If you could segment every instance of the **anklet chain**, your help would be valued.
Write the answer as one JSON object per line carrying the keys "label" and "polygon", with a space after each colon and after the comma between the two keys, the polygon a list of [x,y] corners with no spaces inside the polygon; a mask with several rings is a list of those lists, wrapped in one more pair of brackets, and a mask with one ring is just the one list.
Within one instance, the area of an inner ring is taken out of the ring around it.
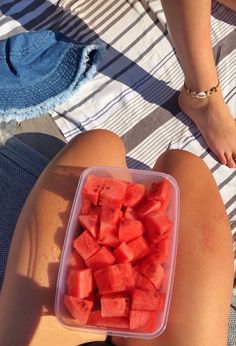
{"label": "anklet chain", "polygon": [[217,92],[217,89],[219,85],[219,80],[217,84],[217,85],[205,91],[193,91],[187,88],[186,84],[184,82],[184,87],[187,92],[194,98],[197,98],[202,99],[208,97],[214,93]]}

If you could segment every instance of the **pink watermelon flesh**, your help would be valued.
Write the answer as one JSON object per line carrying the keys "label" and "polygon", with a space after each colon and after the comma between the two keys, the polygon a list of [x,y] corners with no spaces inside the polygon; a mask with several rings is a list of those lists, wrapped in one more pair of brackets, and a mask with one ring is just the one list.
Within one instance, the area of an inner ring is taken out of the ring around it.
{"label": "pink watermelon flesh", "polygon": [[112,293],[114,294],[109,294],[101,296],[101,315],[104,317],[119,317],[128,316],[129,312],[129,298],[127,294],[119,293]]}
{"label": "pink watermelon flesh", "polygon": [[132,292],[132,300],[131,309],[133,310],[148,311],[152,311],[161,310],[163,307],[163,295],[158,292],[142,290],[143,289],[133,289]]}
{"label": "pink watermelon flesh", "polygon": [[170,184],[168,180],[165,179],[157,183],[153,183],[148,194],[148,199],[151,200],[149,199],[159,200],[161,203],[161,209],[164,210],[168,207],[170,199],[170,194],[171,188]]}
{"label": "pink watermelon flesh", "polygon": [[113,206],[109,205],[103,205],[102,207],[100,219],[101,223],[105,223],[110,224],[116,226],[117,226],[120,220],[120,209],[118,208],[114,208]]}
{"label": "pink watermelon flesh", "polygon": [[120,180],[116,179],[109,178],[105,178],[101,191],[100,190],[99,201],[100,205],[109,205],[116,208],[121,208],[126,192],[127,186],[127,184]]}
{"label": "pink watermelon flesh", "polygon": [[134,253],[132,249],[125,243],[121,243],[114,251],[114,255],[116,259],[117,262],[120,263],[127,262],[131,262],[134,258]]}
{"label": "pink watermelon flesh", "polygon": [[160,201],[150,200],[146,200],[139,208],[138,207],[136,211],[139,218],[142,219],[151,212],[156,212],[161,210],[161,203]]}
{"label": "pink watermelon flesh", "polygon": [[146,194],[146,189],[145,185],[141,184],[128,183],[125,197],[123,201],[123,205],[127,207],[131,207],[134,208],[138,206],[142,201],[144,198]]}
{"label": "pink watermelon flesh", "polygon": [[131,240],[136,238],[144,233],[144,229],[143,225],[141,221],[137,220],[136,220],[125,219],[120,222],[119,231],[119,241],[120,243],[124,242],[128,242]]}
{"label": "pink watermelon flesh", "polygon": [[133,262],[138,260],[144,257],[150,253],[150,249],[147,242],[143,236],[141,236],[131,241],[127,244],[132,250],[134,254]]}
{"label": "pink watermelon flesh", "polygon": [[85,198],[90,201],[93,205],[97,205],[100,192],[105,180],[105,178],[91,175],[92,176],[88,176],[84,185],[83,186],[82,193]]}
{"label": "pink watermelon flesh", "polygon": [[82,200],[82,204],[80,212],[81,215],[98,215],[96,216],[100,217],[101,211],[101,206],[94,206],[91,201],[83,197]]}
{"label": "pink watermelon flesh", "polygon": [[93,270],[97,270],[112,264],[115,262],[115,258],[111,251],[107,248],[103,246],[100,250],[87,259],[86,262],[87,266]]}
{"label": "pink watermelon flesh", "polygon": [[76,250],[73,250],[69,257],[69,262],[68,264],[69,268],[80,269],[85,269],[86,267],[86,265],[82,257],[78,254]]}
{"label": "pink watermelon flesh", "polygon": [[83,325],[87,323],[90,314],[93,306],[93,302],[91,300],[87,299],[83,299],[72,297],[68,295],[64,295],[64,303],[73,318],[77,320],[79,323]]}
{"label": "pink watermelon flesh", "polygon": [[89,231],[84,231],[80,236],[75,239],[73,245],[75,249],[81,256],[84,260],[86,260],[100,249],[100,248],[96,241],[93,237]]}
{"label": "pink watermelon flesh", "polygon": [[108,223],[102,222],[101,221],[99,235],[98,240],[97,240],[99,244],[106,245],[110,247],[115,248],[118,246],[118,228],[115,226]]}
{"label": "pink watermelon flesh", "polygon": [[159,239],[168,232],[169,232],[172,226],[172,223],[164,212],[152,212],[145,216],[145,217],[143,221],[145,228],[146,229],[148,238],[150,242],[157,243],[161,240]]}
{"label": "pink watermelon flesh", "polygon": [[129,326],[131,330],[141,330],[139,329],[146,325],[152,315],[150,312],[151,311],[141,311],[131,310],[130,313],[130,326]]}
{"label": "pink watermelon flesh", "polygon": [[70,269],[68,273],[66,282],[67,290],[68,294],[75,297],[81,298],[85,298],[89,296],[92,292],[93,288],[93,284],[92,275],[91,269],[86,269],[82,270]]}
{"label": "pink watermelon flesh", "polygon": [[[157,330],[158,326],[158,313],[155,311],[145,311],[145,315],[146,317],[149,315],[147,322],[137,329],[141,332],[146,332],[153,333]],[[137,315],[135,314],[131,317],[133,317],[132,319],[134,320],[134,317],[139,317],[141,311],[136,311]],[[136,326],[137,328],[137,323],[139,322],[136,322]],[[133,327],[134,325],[135,327],[134,323],[133,321]]]}
{"label": "pink watermelon flesh", "polygon": [[79,222],[82,227],[90,232],[94,238],[97,238],[98,224],[98,216],[96,215],[79,215],[79,219],[78,217]]}
{"label": "pink watermelon flesh", "polygon": [[97,311],[92,312],[88,320],[88,325],[97,326],[108,328],[123,329],[129,329],[129,318],[127,317],[104,317],[101,315],[101,311],[97,310]]}
{"label": "pink watermelon flesh", "polygon": [[138,219],[136,213],[134,209],[130,207],[126,207],[123,213],[123,218],[125,219],[136,220]]}
{"label": "pink watermelon flesh", "polygon": [[95,280],[99,290],[100,294],[112,293],[117,292],[127,291],[134,286],[134,276],[131,264],[129,263],[123,263],[119,264],[113,265],[99,270],[94,273]]}
{"label": "pink watermelon flesh", "polygon": [[165,276],[165,272],[161,264],[156,260],[152,261],[146,260],[140,267],[141,272],[151,281],[156,288],[157,289],[159,289],[161,286]]}
{"label": "pink watermelon flesh", "polygon": [[135,280],[135,287],[143,290],[152,291],[156,291],[156,289],[155,287],[148,278],[141,273],[138,267],[135,267],[133,268]]}
{"label": "pink watermelon flesh", "polygon": [[169,237],[165,237],[165,238],[161,240],[156,244],[152,244],[154,245],[149,248],[151,248],[151,252],[153,255],[153,257],[151,258],[155,259],[161,264],[165,263],[167,261],[169,254],[169,248],[170,246],[169,241]]}

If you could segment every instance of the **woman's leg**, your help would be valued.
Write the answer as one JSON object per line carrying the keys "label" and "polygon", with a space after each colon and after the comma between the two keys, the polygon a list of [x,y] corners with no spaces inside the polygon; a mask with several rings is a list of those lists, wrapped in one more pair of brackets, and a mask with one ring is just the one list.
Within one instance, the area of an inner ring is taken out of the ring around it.
{"label": "woman's leg", "polygon": [[5,278],[0,297],[0,346],[26,346],[30,345],[37,346],[47,345],[54,346],[75,346],[80,343],[94,340],[105,339],[100,335],[88,333],[80,334],[60,327],[54,315],[53,309],[55,289],[60,256],[69,215],[79,176],[84,168],[93,165],[102,165],[126,167],[124,146],[121,140],[113,133],[103,130],[97,130],[88,132],[77,137],[68,144],[64,148],[49,165],[42,174],[31,192],[20,215],[14,234],[10,250]]}
{"label": "woman's leg", "polygon": [[236,1],[234,0],[218,0],[216,1],[224,5],[234,11],[236,11]]}
{"label": "woman's leg", "polygon": [[113,341],[116,345],[129,346],[191,346],[227,346],[227,327],[233,284],[233,250],[231,233],[222,201],[213,178],[207,167],[199,158],[185,151],[172,150],[162,155],[157,162],[154,169],[172,175],[176,179],[180,189],[180,232],[175,279],[168,323],[165,332],[158,338],[151,340],[137,340],[117,338],[113,337]]}
{"label": "woman's leg", "polygon": [[[211,43],[210,26],[211,0],[202,0],[198,1],[190,0],[181,0],[177,1],[167,0],[161,0],[173,42],[175,46],[185,78],[185,83],[188,89],[195,91],[205,91],[217,85],[218,79]],[[235,122],[226,105],[219,86],[218,91],[205,99],[201,99],[193,98],[183,87],[179,97],[179,104],[181,109],[193,120],[205,139],[212,152],[216,155],[221,163],[226,164],[232,168],[236,167],[236,131]]]}

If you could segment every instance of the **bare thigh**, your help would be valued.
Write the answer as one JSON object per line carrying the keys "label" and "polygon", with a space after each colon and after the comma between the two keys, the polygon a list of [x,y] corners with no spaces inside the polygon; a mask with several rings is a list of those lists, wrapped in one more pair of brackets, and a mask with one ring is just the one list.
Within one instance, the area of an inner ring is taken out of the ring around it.
{"label": "bare thigh", "polygon": [[197,346],[201,345],[208,346],[226,346],[227,340],[227,329],[233,282],[233,253],[232,238],[223,203],[212,175],[206,166],[199,158],[185,151],[172,150],[164,154],[158,159],[154,169],[172,175],[177,181],[180,188],[180,210],[180,232],[175,279],[169,318],[166,330],[160,337],[149,341],[114,338],[114,342],[118,345],[152,346]]}
{"label": "bare thigh", "polygon": [[19,346],[38,345],[73,346],[93,340],[103,340],[106,336],[90,333],[78,333],[64,329],[58,323],[54,315],[54,296],[61,252],[64,240],[66,228],[78,180],[82,171],[88,166],[100,165],[125,167],[125,150],[122,141],[113,133],[103,130],[94,130],[78,136],[68,144],[64,148],[48,166],[42,174],[31,192],[24,206],[17,223],[9,254],[6,273],[0,299],[0,346]]}

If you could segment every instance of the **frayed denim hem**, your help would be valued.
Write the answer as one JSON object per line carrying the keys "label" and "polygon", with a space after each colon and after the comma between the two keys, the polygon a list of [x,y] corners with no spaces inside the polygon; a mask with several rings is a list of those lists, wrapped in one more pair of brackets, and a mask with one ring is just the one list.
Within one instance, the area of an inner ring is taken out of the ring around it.
{"label": "frayed denim hem", "polygon": [[[42,102],[36,105],[30,107],[22,108],[21,109],[17,108],[0,109],[0,121],[5,121],[7,122],[11,120],[22,121],[26,119],[37,118],[43,115],[47,112],[54,109],[57,106],[63,103],[71,97],[86,81],[91,80],[94,74],[97,70],[99,64],[106,49],[105,45],[96,44],[92,44],[84,47],[82,53],[81,59],[78,70],[74,79],[67,89],[54,96],[49,98]],[[89,58],[89,54],[94,50],[95,52],[90,62]],[[77,46],[80,47],[80,45]]]}

